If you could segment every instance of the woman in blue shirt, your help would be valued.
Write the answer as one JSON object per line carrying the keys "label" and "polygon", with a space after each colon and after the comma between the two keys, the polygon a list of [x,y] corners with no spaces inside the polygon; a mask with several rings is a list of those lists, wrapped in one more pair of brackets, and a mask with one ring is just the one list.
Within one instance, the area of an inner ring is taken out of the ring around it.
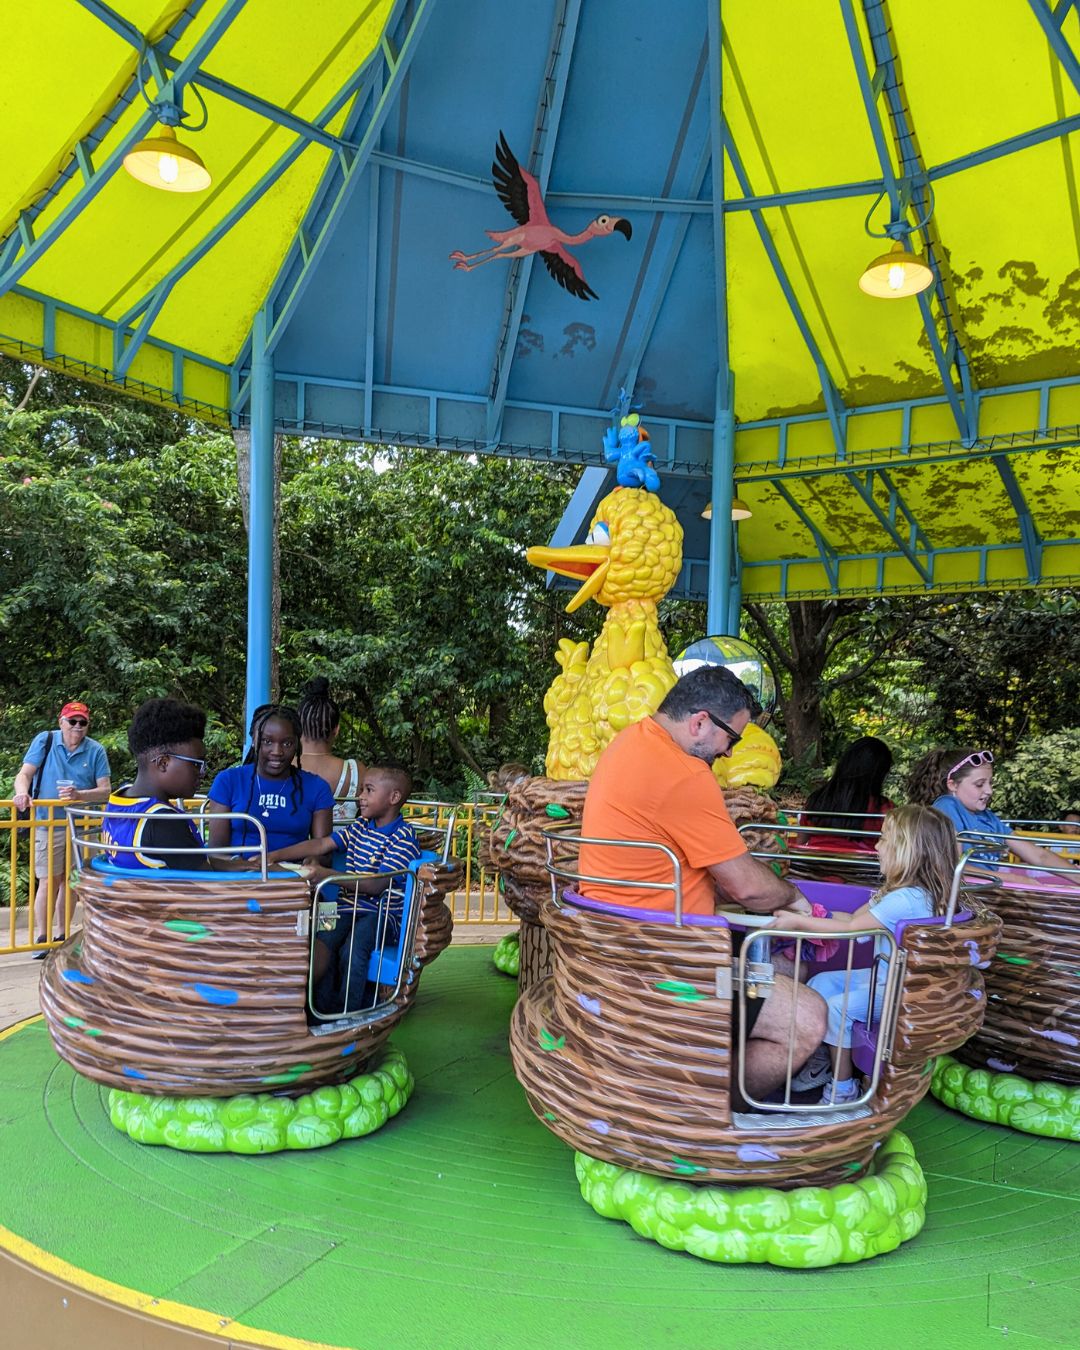
{"label": "woman in blue shirt", "polygon": [[1041,868],[1061,868],[1063,860],[1049,850],[1015,834],[1009,826],[989,808],[992,791],[993,755],[990,751],[962,749],[932,750],[915,764],[907,788],[912,801],[931,805],[949,819],[965,843],[975,840],[980,841],[973,854],[975,860],[992,863],[1000,861],[1006,849],[1028,865]]}
{"label": "woman in blue shirt", "polygon": [[[308,855],[311,841],[331,835],[334,800],[332,791],[322,778],[298,768],[296,761],[300,749],[301,731],[296,711],[283,705],[269,704],[257,709],[251,725],[251,746],[242,765],[225,770],[213,780],[207,806],[210,845],[216,847],[258,845],[258,832],[248,820],[213,820],[214,815],[226,812],[242,812],[260,821],[265,829],[267,851],[274,851],[278,860],[299,860]],[[257,863],[256,855],[250,854],[253,868]]]}

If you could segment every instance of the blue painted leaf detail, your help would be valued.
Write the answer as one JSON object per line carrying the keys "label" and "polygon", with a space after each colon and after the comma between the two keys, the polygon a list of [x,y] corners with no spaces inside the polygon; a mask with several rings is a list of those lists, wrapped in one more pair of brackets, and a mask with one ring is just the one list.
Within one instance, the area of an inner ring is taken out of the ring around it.
{"label": "blue painted leaf detail", "polygon": [[601,1003],[599,999],[592,998],[588,997],[584,994],[578,994],[578,1004],[587,1012],[598,1017],[601,1015]]}
{"label": "blue painted leaf detail", "polygon": [[95,977],[90,976],[79,970],[73,969],[67,969],[62,972],[62,977],[67,981],[71,983],[87,985],[95,983]]}
{"label": "blue painted leaf detail", "polygon": [[254,898],[250,898],[247,902],[247,908],[250,912],[257,913],[262,912],[262,908],[258,900]]}
{"label": "blue painted leaf detail", "polygon": [[130,1078],[144,1080],[148,1077],[146,1074],[133,1068],[126,1066],[122,1066],[122,1075]]}
{"label": "blue painted leaf detail", "polygon": [[184,986],[193,990],[200,998],[211,1004],[221,1006],[231,1006],[237,1004],[239,996],[237,992],[233,990],[225,989],[202,983],[197,982]]}
{"label": "blue painted leaf detail", "polygon": [[737,1147],[737,1156],[741,1161],[750,1162],[764,1162],[779,1161],[779,1155],[775,1152],[762,1146],[753,1144],[744,1144]]}

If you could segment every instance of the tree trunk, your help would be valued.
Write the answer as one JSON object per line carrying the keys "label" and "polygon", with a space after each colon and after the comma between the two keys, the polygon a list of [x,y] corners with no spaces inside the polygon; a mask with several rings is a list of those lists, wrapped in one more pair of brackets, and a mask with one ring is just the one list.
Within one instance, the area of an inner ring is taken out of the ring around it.
{"label": "tree trunk", "polygon": [[[280,643],[281,621],[280,564],[280,492],[283,437],[275,435],[273,445],[273,478],[274,482],[271,575],[271,677],[270,700],[277,701],[280,690]],[[248,427],[233,430],[237,461],[238,487],[245,532],[250,533],[250,501],[251,435]]]}

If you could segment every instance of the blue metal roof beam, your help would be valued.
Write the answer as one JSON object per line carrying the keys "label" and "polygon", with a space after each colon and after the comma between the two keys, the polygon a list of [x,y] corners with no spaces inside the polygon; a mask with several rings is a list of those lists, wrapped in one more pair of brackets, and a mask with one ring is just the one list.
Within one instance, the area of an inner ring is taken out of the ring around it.
{"label": "blue metal roof beam", "polygon": [[[932,290],[938,302],[948,341],[943,347],[927,291],[917,296],[925,331],[962,439],[969,443],[978,435],[978,403],[967,356],[940,261],[936,227],[931,217],[927,172],[921,157],[899,77],[899,60],[892,38],[892,30],[885,0],[861,0],[878,72],[870,79],[851,0],[841,0],[847,33],[864,104],[888,189],[893,222],[903,221],[907,195],[924,223],[921,230],[924,248],[934,279]],[[896,180],[876,107],[878,91],[884,92],[903,180]],[[953,367],[962,389],[959,395],[954,384]]]}
{"label": "blue metal roof beam", "polygon": [[[0,296],[4,296],[55,242],[97,195],[123,162],[124,155],[154,126],[154,111],[147,107],[131,131],[99,167],[94,167],[90,154],[113,128],[117,118],[134,100],[139,88],[138,78],[132,78],[131,82],[89,135],[84,136],[53,182],[34,203],[21,212],[0,253]],[[170,84],[183,85],[224,34],[247,0],[231,0],[178,67]],[[74,173],[82,173],[82,186],[39,238],[34,238],[31,225]],[[202,0],[192,0],[185,12],[169,31],[169,42],[178,41],[190,21],[202,7]]]}
{"label": "blue metal roof beam", "polygon": [[1036,586],[1041,579],[1042,569],[1043,543],[1020,484],[1008,459],[999,455],[993,455],[993,462],[1000,476],[1018,521],[1029,581]]}
{"label": "blue metal roof beam", "polygon": [[927,586],[932,585],[932,554],[930,559],[931,567],[919,557],[912,543],[904,538],[896,527],[895,516],[897,494],[894,488],[890,494],[890,512],[884,511],[874,498],[873,491],[874,471],[865,473],[865,482],[854,472],[847,474],[846,478],[885,532]]}
{"label": "blue metal roof beam", "polygon": [[1073,6],[1073,0],[1064,0],[1052,11],[1046,0],[1029,0],[1029,4],[1037,21],[1044,32],[1054,54],[1076,89],[1080,93],[1080,63],[1061,30],[1065,19]]}
{"label": "blue metal roof beam", "polygon": [[[114,326],[114,365],[117,376],[123,377],[149,334],[153,324],[175,286],[250,210],[312,143],[306,137],[298,137],[294,143],[224,217],[161,279],[117,320]],[[362,75],[357,71],[336,95],[320,116],[320,120],[330,122],[354,94]]]}
{"label": "blue metal roof beam", "polygon": [[869,470],[868,474],[876,472],[889,494],[889,515],[894,524],[898,513],[902,516],[908,525],[912,547],[931,554],[934,550],[913,512],[907,505],[902,495],[895,486],[888,472],[882,468],[878,470]]}
{"label": "blue metal roof beam", "polygon": [[[316,266],[344,214],[353,190],[369,160],[394,100],[407,76],[436,0],[418,0],[411,16],[403,19],[405,30],[395,48],[383,43],[379,49],[388,66],[379,92],[350,162],[331,166],[276,278],[269,293],[274,316],[274,324],[268,340],[269,351],[273,353],[313,275]],[[386,32],[393,32],[402,13],[412,7],[405,0],[399,0],[388,21]],[[300,255],[304,264],[282,300],[286,280]],[[314,233],[314,241],[307,246],[304,241]]]}
{"label": "blue metal roof beam", "polygon": [[[194,84],[331,149],[350,149],[350,143],[315,124],[254,94],[216,76],[205,70],[201,71],[187,83]],[[101,0],[76,0],[80,4],[139,52],[157,60],[163,72],[175,70],[181,62],[158,43],[149,47],[144,34]],[[375,0],[370,0],[366,12],[373,10]]]}
{"label": "blue metal roof beam", "polygon": [[[541,198],[546,194],[550,179],[569,72],[580,19],[581,0],[559,0],[555,12],[548,61],[538,101],[528,162],[529,170],[537,178]],[[486,421],[488,441],[494,442],[499,439],[508,386],[535,255],[512,259],[505,284],[502,317],[489,382],[490,393]]]}
{"label": "blue metal roof beam", "polygon": [[839,581],[839,556],[835,547],[824,538],[817,526],[804,509],[791,494],[783,482],[777,481],[774,485],[776,490],[796,516],[812,536],[832,591],[837,593]]}
{"label": "blue metal roof beam", "polygon": [[[611,407],[617,399],[620,385],[633,394],[640,363],[663,304],[665,294],[690,222],[688,215],[670,224],[660,212],[654,212],[648,235],[645,239],[629,300],[601,387],[600,401]],[[696,109],[701,101],[703,88],[709,87],[708,99],[715,96],[706,79],[710,64],[708,43],[703,42],[696,68],[686,83],[686,95],[681,118],[668,159],[660,196],[666,196],[673,186],[681,167]],[[696,165],[691,174],[689,190],[698,196],[713,155],[711,126],[710,133],[701,146]],[[723,191],[723,174],[716,180],[708,207],[713,219],[714,257],[723,258],[725,241],[717,238],[717,222],[723,229],[723,218],[717,202]],[[662,231],[666,228],[670,236],[668,256],[659,268],[654,262]],[[628,369],[624,367],[625,351],[635,324],[641,326]],[[718,289],[715,296],[726,300],[726,294]],[[718,350],[726,346],[726,336],[718,345]],[[726,365],[722,370],[727,381]]]}

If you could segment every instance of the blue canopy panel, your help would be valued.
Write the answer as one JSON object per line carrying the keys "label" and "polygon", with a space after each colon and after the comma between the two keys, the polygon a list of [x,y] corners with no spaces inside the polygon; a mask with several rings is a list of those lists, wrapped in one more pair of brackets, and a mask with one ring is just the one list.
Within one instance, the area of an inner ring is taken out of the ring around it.
{"label": "blue canopy panel", "polygon": [[[615,30],[609,6],[540,3],[519,7],[491,1],[471,4],[468,24],[454,5],[437,6],[367,166],[349,192],[329,244],[310,271],[274,350],[277,416],[294,430],[598,462],[607,414],[628,379],[645,405],[659,462],[676,473],[708,473],[717,361],[711,194],[706,15],[704,4],[683,0],[686,22],[659,25],[650,0],[620,3]],[[553,224],[574,234],[603,212],[629,221],[632,231],[589,239],[571,249],[598,300],[583,301],[554,283],[540,257],[455,271],[450,252],[474,253],[491,244],[485,231],[510,229],[515,223],[494,192],[489,168],[501,132],[519,162],[559,189],[544,196]],[[344,170],[333,164],[307,230],[315,237]],[[690,204],[689,211],[654,210],[657,194]],[[275,296],[274,320],[292,286],[287,268]],[[681,72],[676,81],[655,79],[653,72]]]}

